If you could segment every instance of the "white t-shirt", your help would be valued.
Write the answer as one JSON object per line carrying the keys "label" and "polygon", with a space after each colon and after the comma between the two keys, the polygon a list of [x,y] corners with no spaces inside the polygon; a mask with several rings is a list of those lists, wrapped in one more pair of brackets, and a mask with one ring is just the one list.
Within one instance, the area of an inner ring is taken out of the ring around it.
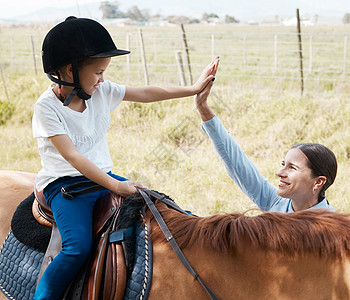
{"label": "white t-shirt", "polygon": [[104,171],[109,172],[113,165],[109,152],[107,142],[106,133],[110,125],[110,113],[120,104],[124,97],[125,93],[125,86],[118,85],[109,81],[102,82],[90,99],[86,101],[86,108],[82,113],[73,110],[63,104],[56,96],[52,90],[55,84],[50,85],[48,89],[42,94],[34,106],[34,113],[32,123],[33,137],[37,139],[39,152],[41,157],[42,169],[36,176],[36,187],[38,191],[43,190],[48,184],[61,177],[66,176],[78,176],[82,175],[60,155],[48,138],[57,135],[65,134],[69,136],[78,151]]}

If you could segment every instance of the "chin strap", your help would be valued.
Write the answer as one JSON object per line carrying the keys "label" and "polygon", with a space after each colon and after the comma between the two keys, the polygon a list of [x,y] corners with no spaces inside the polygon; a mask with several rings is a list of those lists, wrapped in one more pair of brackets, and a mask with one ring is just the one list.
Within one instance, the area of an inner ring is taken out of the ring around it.
{"label": "chin strap", "polygon": [[88,94],[81,88],[79,80],[79,75],[77,62],[76,61],[72,63],[73,80],[74,82],[72,83],[66,82],[59,79],[55,77],[51,74],[47,74],[50,80],[58,84],[68,86],[73,86],[74,88],[72,91],[65,100],[63,104],[64,106],[68,106],[73,98],[76,96],[85,101],[91,98],[91,95]]}

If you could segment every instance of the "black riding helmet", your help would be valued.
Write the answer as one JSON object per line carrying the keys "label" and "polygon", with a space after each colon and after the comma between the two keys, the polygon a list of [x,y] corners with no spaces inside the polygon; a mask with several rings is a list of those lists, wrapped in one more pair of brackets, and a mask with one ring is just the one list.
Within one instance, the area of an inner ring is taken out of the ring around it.
{"label": "black riding helmet", "polygon": [[[42,58],[44,71],[51,80],[61,85],[74,86],[72,93],[64,100],[64,105],[67,106],[75,95],[84,100],[88,100],[91,96],[83,91],[80,85],[79,79],[78,66],[78,61],[88,58],[103,58],[127,54],[131,51],[122,50],[117,48],[107,30],[99,23],[93,20],[84,18],[68,17],[65,21],[60,23],[51,29],[47,34],[43,42],[42,49]],[[73,77],[74,81],[73,83],[63,81],[59,78],[54,77],[56,73],[59,69],[68,64],[72,64]]]}

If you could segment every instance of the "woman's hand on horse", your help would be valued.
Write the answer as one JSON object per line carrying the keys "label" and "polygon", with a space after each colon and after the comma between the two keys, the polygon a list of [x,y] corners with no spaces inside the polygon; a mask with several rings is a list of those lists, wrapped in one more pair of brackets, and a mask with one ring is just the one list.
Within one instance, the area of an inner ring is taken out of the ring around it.
{"label": "woman's hand on horse", "polygon": [[202,91],[215,76],[218,66],[219,62],[219,58],[217,55],[212,61],[203,71],[201,75],[197,81],[193,86],[194,90],[196,94]]}

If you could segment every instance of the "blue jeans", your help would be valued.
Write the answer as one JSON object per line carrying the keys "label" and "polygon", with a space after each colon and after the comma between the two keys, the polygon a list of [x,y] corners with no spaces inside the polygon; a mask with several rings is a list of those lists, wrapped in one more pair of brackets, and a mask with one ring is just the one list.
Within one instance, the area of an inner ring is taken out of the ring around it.
{"label": "blue jeans", "polygon": [[[60,252],[49,265],[45,271],[39,283],[33,298],[33,300],[58,300],[62,298],[64,292],[70,283],[75,277],[82,266],[87,262],[92,246],[92,217],[94,205],[98,199],[106,194],[108,190],[93,192],[78,196],[71,200],[64,198],[61,193],[61,188],[77,182],[89,180],[83,176],[77,177],[66,177],[58,179],[47,186],[44,190],[45,198],[53,213],[57,226],[62,238],[62,249]],[[124,181],[128,179],[109,173],[107,173],[111,176],[120,181]]]}

